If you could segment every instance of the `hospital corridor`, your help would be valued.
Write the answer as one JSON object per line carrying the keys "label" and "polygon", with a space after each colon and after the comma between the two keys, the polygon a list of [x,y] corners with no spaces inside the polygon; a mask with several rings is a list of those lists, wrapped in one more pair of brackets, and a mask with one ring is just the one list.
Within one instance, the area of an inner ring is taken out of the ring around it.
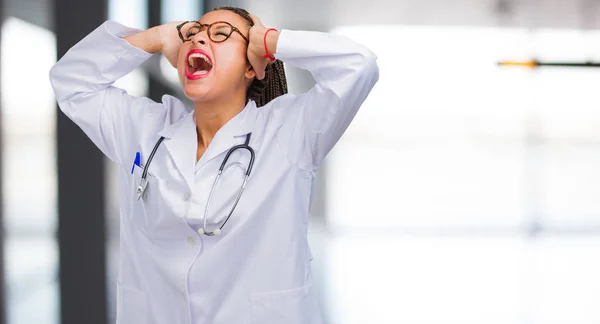
{"label": "hospital corridor", "polygon": [[[84,37],[108,20],[142,31],[168,22],[197,20],[213,9],[228,6],[243,8],[277,31],[290,95],[323,91],[325,68],[314,74],[286,61],[289,47],[302,54],[331,55],[327,46],[310,42],[294,44],[283,36],[289,30],[318,31],[365,46],[376,55],[379,78],[351,122],[317,169],[304,172],[315,177],[307,225],[308,263],[319,312],[311,322],[282,320],[288,310],[310,311],[306,300],[276,308],[267,323],[248,315],[248,323],[317,324],[600,324],[600,61],[600,0],[373,0],[0,0],[2,19],[0,34],[0,198],[2,209],[0,324],[99,324],[127,322],[128,315],[146,311],[147,324],[167,324],[151,316],[155,309],[123,298],[122,279],[141,285],[156,284],[118,274],[120,266],[150,272],[121,253],[123,246],[170,270],[182,266],[142,248],[131,248],[130,224],[122,225],[132,209],[127,197],[135,191],[119,182],[119,177],[145,175],[144,165],[133,159],[131,176],[107,158],[60,109],[48,75],[59,59]],[[234,207],[232,219],[217,235],[200,233],[164,241],[165,255],[179,255],[202,244],[221,244],[238,256],[249,245],[286,252],[259,266],[265,271],[277,261],[297,258],[295,233],[282,246],[255,243],[282,236],[274,225],[265,228],[261,216],[244,228]],[[168,95],[179,99],[191,113],[195,107],[180,85],[182,75],[158,52],[113,84],[130,95],[160,102]],[[197,291],[211,288],[230,272],[247,271],[227,284],[234,287],[252,276],[254,263],[251,255],[246,263],[228,262],[225,270],[202,279],[206,287],[192,287]],[[257,146],[254,167],[260,171],[249,175],[247,190],[239,198],[239,213],[246,211],[250,199],[261,196],[252,185],[260,173],[262,148]],[[169,323],[201,324],[196,315],[223,319],[239,309],[191,309],[189,319]],[[88,80],[89,61],[82,60],[64,75]],[[349,63],[336,83],[345,84],[359,68]],[[305,269],[285,267],[267,270],[303,277]],[[234,298],[224,286],[217,296],[203,296],[199,305],[214,298]],[[234,195],[241,184],[227,178],[221,183]],[[242,33],[230,24],[227,42],[234,41]],[[243,241],[227,241],[228,234],[244,230]],[[176,305],[193,305],[185,290]],[[280,182],[259,192],[285,191]],[[133,291],[149,305],[156,297]],[[155,184],[151,179],[148,198],[157,198]],[[201,258],[184,268],[205,267]],[[116,54],[106,62],[131,59]],[[349,97],[360,97],[359,90],[352,88]],[[346,121],[336,119],[329,122],[339,126]],[[339,59],[349,59],[341,47]],[[264,137],[255,130],[254,140]]]}

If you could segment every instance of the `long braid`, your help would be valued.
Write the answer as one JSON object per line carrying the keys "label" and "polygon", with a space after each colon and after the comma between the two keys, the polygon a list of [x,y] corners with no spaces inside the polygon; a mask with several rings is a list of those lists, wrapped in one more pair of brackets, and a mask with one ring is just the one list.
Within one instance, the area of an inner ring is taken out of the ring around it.
{"label": "long braid", "polygon": [[[252,100],[256,102],[257,108],[265,105],[272,100],[288,92],[287,82],[283,62],[279,60],[276,60],[268,65],[265,70],[265,76],[262,80],[254,79],[248,89],[247,94],[247,101]],[[244,9],[233,7],[220,7],[213,10],[228,10],[233,12],[245,19],[250,27],[254,25],[254,24],[248,12]]]}
{"label": "long braid", "polygon": [[283,62],[279,60],[277,60],[266,67],[264,80],[254,79],[248,90],[247,98],[256,102],[258,107],[263,106],[273,99],[274,99],[288,92],[286,79]]}

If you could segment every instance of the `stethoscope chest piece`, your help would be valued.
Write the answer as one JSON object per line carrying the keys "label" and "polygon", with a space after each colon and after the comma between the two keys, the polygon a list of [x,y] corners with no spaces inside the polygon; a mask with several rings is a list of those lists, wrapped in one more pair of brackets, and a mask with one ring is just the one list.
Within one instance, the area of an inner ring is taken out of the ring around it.
{"label": "stethoscope chest piece", "polygon": [[137,193],[137,200],[140,200],[143,196],[146,190],[148,182],[146,179],[141,179],[141,181],[140,186],[139,184],[136,191]]}

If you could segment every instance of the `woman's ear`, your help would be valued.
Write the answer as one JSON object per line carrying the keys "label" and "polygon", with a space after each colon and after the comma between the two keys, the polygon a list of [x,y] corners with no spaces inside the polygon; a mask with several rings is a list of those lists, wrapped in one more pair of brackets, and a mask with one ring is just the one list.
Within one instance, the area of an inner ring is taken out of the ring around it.
{"label": "woman's ear", "polygon": [[245,72],[245,77],[249,79],[254,79],[256,77],[256,73],[253,68],[251,64],[249,63],[248,62]]}

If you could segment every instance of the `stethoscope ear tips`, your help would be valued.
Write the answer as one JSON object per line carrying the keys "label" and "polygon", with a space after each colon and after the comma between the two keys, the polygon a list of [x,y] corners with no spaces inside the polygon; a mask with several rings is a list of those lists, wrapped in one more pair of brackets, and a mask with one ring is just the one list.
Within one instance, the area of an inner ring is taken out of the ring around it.
{"label": "stethoscope ear tips", "polygon": [[203,235],[201,234],[205,234],[205,232],[203,228],[198,229],[198,234]]}
{"label": "stethoscope ear tips", "polygon": [[217,229],[212,233],[217,236],[221,235],[222,231],[221,233],[221,229]]}

